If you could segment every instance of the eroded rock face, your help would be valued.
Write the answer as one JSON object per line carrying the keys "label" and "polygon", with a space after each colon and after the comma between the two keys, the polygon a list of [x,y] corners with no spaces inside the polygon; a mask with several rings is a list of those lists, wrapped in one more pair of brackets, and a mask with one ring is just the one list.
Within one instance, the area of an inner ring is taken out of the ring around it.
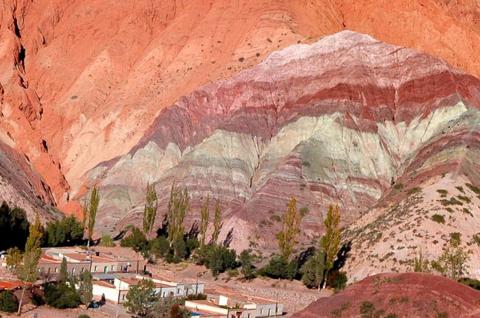
{"label": "eroded rock face", "polygon": [[17,206],[23,208],[26,212],[29,219],[33,220],[38,213],[42,222],[47,222],[61,217],[61,212],[56,209],[54,200],[50,189],[41,176],[34,171],[28,157],[21,156],[12,148],[0,140],[0,200],[8,203],[12,207]]}
{"label": "eroded rock face", "polygon": [[[470,164],[463,150],[473,153],[478,151],[478,125],[480,98],[480,80],[455,70],[442,61],[415,51],[385,44],[366,35],[345,31],[325,38],[311,45],[295,45],[271,54],[264,62],[229,79],[207,85],[182,98],[162,111],[137,145],[126,155],[98,166],[87,174],[91,184],[98,181],[108,201],[98,214],[101,231],[110,231],[141,220],[144,189],[147,182],[155,182],[161,201],[159,223],[166,208],[170,186],[174,180],[190,190],[193,210],[190,221],[198,217],[198,207],[206,196],[221,200],[228,219],[243,220],[247,226],[224,226],[223,237],[233,229],[233,245],[238,248],[260,245],[264,248],[275,246],[274,235],[278,226],[273,215],[283,213],[289,197],[296,196],[306,215],[303,221],[304,241],[318,236],[326,208],[333,203],[341,204],[344,222],[348,224],[358,218],[360,213],[376,205],[394,183],[420,184],[449,167],[458,167],[459,174],[478,170],[475,164]],[[450,138],[459,135],[464,138]]]}
{"label": "eroded rock face", "polygon": [[452,280],[439,276],[422,273],[406,273],[402,274],[382,274],[369,277],[348,287],[344,290],[329,297],[319,299],[300,312],[296,313],[291,317],[300,318],[315,318],[336,316],[341,317],[359,317],[363,315],[380,315],[385,316],[390,315],[400,317],[433,317],[441,315],[447,317],[480,317],[480,309],[478,301],[480,293],[472,288],[462,285]]}
{"label": "eroded rock face", "polygon": [[475,0],[448,2],[442,0],[426,1],[405,0],[380,2],[341,0],[332,1],[316,0],[307,2],[282,0],[252,1],[163,1],[154,3],[147,1],[126,2],[110,1],[48,0],[39,2],[24,0],[5,0],[0,3],[1,18],[0,25],[0,102],[3,114],[0,129],[10,134],[16,143],[14,148],[20,153],[25,153],[50,187],[59,206],[66,211],[79,211],[79,206],[68,200],[82,192],[83,174],[102,162],[123,155],[135,146],[161,110],[204,84],[228,77],[263,60],[271,52],[298,42],[311,42],[325,35],[348,29],[370,34],[383,41],[417,49],[443,58],[453,65],[476,75],[480,74],[477,54],[480,45],[479,8]]}

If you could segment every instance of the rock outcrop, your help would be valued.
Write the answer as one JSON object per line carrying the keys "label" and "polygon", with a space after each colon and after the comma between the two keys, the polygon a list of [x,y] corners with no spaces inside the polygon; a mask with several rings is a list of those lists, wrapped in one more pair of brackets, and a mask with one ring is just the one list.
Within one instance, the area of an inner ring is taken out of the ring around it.
{"label": "rock outcrop", "polygon": [[359,215],[377,205],[393,186],[403,183],[411,187],[424,184],[432,177],[455,169],[457,174],[476,180],[479,170],[474,158],[479,151],[478,132],[480,97],[480,80],[456,70],[443,61],[415,51],[385,44],[369,36],[348,31],[326,37],[311,45],[298,44],[272,54],[261,63],[230,78],[201,87],[162,111],[137,145],[126,155],[99,165],[88,173],[89,184],[98,183],[107,201],[99,213],[101,231],[111,231],[141,220],[145,184],[155,182],[161,203],[159,223],[165,210],[171,185],[174,181],[188,188],[192,197],[192,220],[198,217],[198,208],[203,198],[208,197],[221,200],[227,216],[223,236],[232,230],[235,248],[258,247],[274,247],[278,219],[290,197],[297,197],[305,217],[302,224],[305,241],[317,237],[328,205],[335,203],[341,204],[345,225],[358,219]]}
{"label": "rock outcrop", "polygon": [[480,292],[443,277],[420,273],[405,273],[403,274],[382,274],[369,277],[348,287],[343,291],[326,298],[321,298],[310,305],[304,310],[293,315],[294,318],[348,317],[475,317],[480,317],[480,306],[478,302]]}

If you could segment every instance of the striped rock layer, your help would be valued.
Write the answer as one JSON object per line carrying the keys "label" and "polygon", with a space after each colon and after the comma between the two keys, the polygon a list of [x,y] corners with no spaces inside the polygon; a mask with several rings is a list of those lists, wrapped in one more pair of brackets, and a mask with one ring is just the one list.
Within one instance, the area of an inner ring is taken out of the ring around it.
{"label": "striped rock layer", "polygon": [[140,141],[128,154],[99,165],[87,173],[89,184],[98,183],[104,199],[98,214],[98,232],[115,231],[131,223],[141,223],[145,187],[148,182],[155,184],[160,200],[158,224],[165,213],[170,188],[173,182],[187,187],[192,199],[189,223],[198,218],[200,203],[207,197],[220,200],[225,214],[223,237],[232,230],[234,246],[240,248],[251,246],[275,247],[274,233],[279,229],[278,219],[291,197],[296,197],[303,214],[302,231],[304,241],[318,236],[326,209],[331,204],[340,204],[346,225],[359,218],[360,213],[381,203],[383,196],[396,185],[416,186],[426,182],[433,176],[454,171],[476,182],[480,169],[475,158],[479,158],[480,81],[474,77],[455,70],[443,61],[416,51],[382,43],[369,36],[347,31],[325,37],[312,45],[297,44],[273,53],[261,63],[234,76],[199,88],[162,111]]}

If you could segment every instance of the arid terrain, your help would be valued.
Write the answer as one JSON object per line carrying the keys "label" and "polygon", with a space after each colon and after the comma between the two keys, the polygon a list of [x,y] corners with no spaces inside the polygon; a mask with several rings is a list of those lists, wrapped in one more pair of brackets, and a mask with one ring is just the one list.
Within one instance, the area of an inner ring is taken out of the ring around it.
{"label": "arid terrain", "polygon": [[[211,211],[217,202],[223,213],[219,240],[238,252],[251,248],[263,266],[271,255],[278,252],[277,235],[287,203],[295,196],[302,216],[295,256],[316,244],[325,230],[324,222],[329,205],[338,205],[341,212],[342,244],[352,244],[343,267],[351,284],[370,288],[372,274],[412,271],[419,254],[429,262],[439,259],[454,237],[469,257],[463,275],[480,280],[480,57],[480,2],[476,0],[260,0],[157,1],[71,0],[6,0],[0,2],[0,200],[23,209],[31,222],[38,215],[43,224],[72,214],[80,218],[91,188],[99,189],[100,201],[93,236],[94,241],[105,235],[122,237],[132,225],[142,227],[147,185],[152,185],[159,199],[153,228],[157,229],[164,223],[173,184],[188,189],[189,209],[185,219],[185,231],[200,221],[200,208],[208,197]],[[220,288],[234,288],[283,299],[292,312],[302,309],[320,295],[293,282],[216,280],[193,265],[183,269],[163,268],[162,272],[188,279],[199,276]],[[344,311],[354,316],[358,304]],[[406,275],[407,284],[415,284],[415,277]],[[458,313],[450,307],[443,310],[451,315]],[[424,277],[421,282],[429,285],[432,279]],[[315,305],[304,313],[314,315]]]}

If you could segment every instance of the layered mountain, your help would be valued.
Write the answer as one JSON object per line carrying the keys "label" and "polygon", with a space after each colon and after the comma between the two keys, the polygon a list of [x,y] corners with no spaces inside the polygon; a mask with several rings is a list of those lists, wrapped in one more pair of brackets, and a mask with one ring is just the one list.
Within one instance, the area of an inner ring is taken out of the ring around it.
{"label": "layered mountain", "polygon": [[208,197],[221,203],[225,216],[222,238],[232,233],[234,247],[272,251],[275,246],[274,236],[287,201],[297,196],[303,217],[301,242],[307,246],[321,234],[323,217],[329,204],[340,204],[348,240],[352,241],[352,255],[346,266],[353,281],[378,271],[407,269],[421,249],[431,258],[437,257],[452,232],[461,232],[463,244],[474,252],[479,209],[479,91],[480,61],[476,58],[480,43],[479,7],[476,0],[446,1],[442,0],[358,1],[349,0],[279,1],[106,1],[8,0],[0,3],[0,152],[1,198],[50,218],[56,205],[65,212],[77,212],[88,189],[97,183],[102,195],[96,234],[120,231],[125,225],[141,223],[146,183],[155,183],[161,202],[156,224],[162,221],[172,183],[188,188],[193,208],[187,219],[190,225],[198,218],[199,206]]}
{"label": "layered mountain", "polygon": [[0,121],[1,132],[6,134],[18,152],[29,157],[33,166],[49,186],[58,205],[67,212],[79,211],[79,205],[70,199],[81,194],[84,174],[101,162],[126,153],[135,146],[161,110],[204,84],[230,76],[259,63],[271,52],[298,42],[312,42],[325,35],[348,29],[370,34],[383,41],[420,50],[445,59],[452,64],[475,75],[480,74],[480,66],[476,56],[480,46],[478,2],[474,0],[449,1],[441,0],[362,1],[340,0],[278,1],[227,1],[112,1],[46,0],[41,2],[26,0],[7,0],[0,3],[0,101],[3,115]]}
{"label": "layered mountain", "polygon": [[[479,168],[475,159],[479,152],[480,80],[456,70],[443,61],[413,50],[386,44],[369,36],[349,31],[344,31],[324,38],[312,45],[298,44],[273,53],[258,65],[228,79],[203,86],[161,111],[140,141],[128,154],[101,164],[87,173],[89,185],[98,184],[105,200],[98,215],[99,231],[118,231],[126,225],[139,223],[142,219],[144,190],[147,183],[155,183],[161,202],[157,220],[159,225],[165,211],[172,182],[189,188],[193,212],[189,216],[190,223],[199,217],[199,206],[207,196],[222,203],[226,218],[222,235],[233,234],[233,246],[238,248],[259,247],[263,250],[275,247],[274,233],[278,230],[280,217],[290,197],[297,197],[304,217],[302,224],[303,242],[310,242],[319,235],[324,214],[330,204],[339,204],[342,210],[343,222],[347,225],[359,220],[361,214],[375,208],[382,210],[412,194],[421,192],[421,187],[443,176],[474,185],[478,179]],[[359,222],[369,220],[362,217]]]}

